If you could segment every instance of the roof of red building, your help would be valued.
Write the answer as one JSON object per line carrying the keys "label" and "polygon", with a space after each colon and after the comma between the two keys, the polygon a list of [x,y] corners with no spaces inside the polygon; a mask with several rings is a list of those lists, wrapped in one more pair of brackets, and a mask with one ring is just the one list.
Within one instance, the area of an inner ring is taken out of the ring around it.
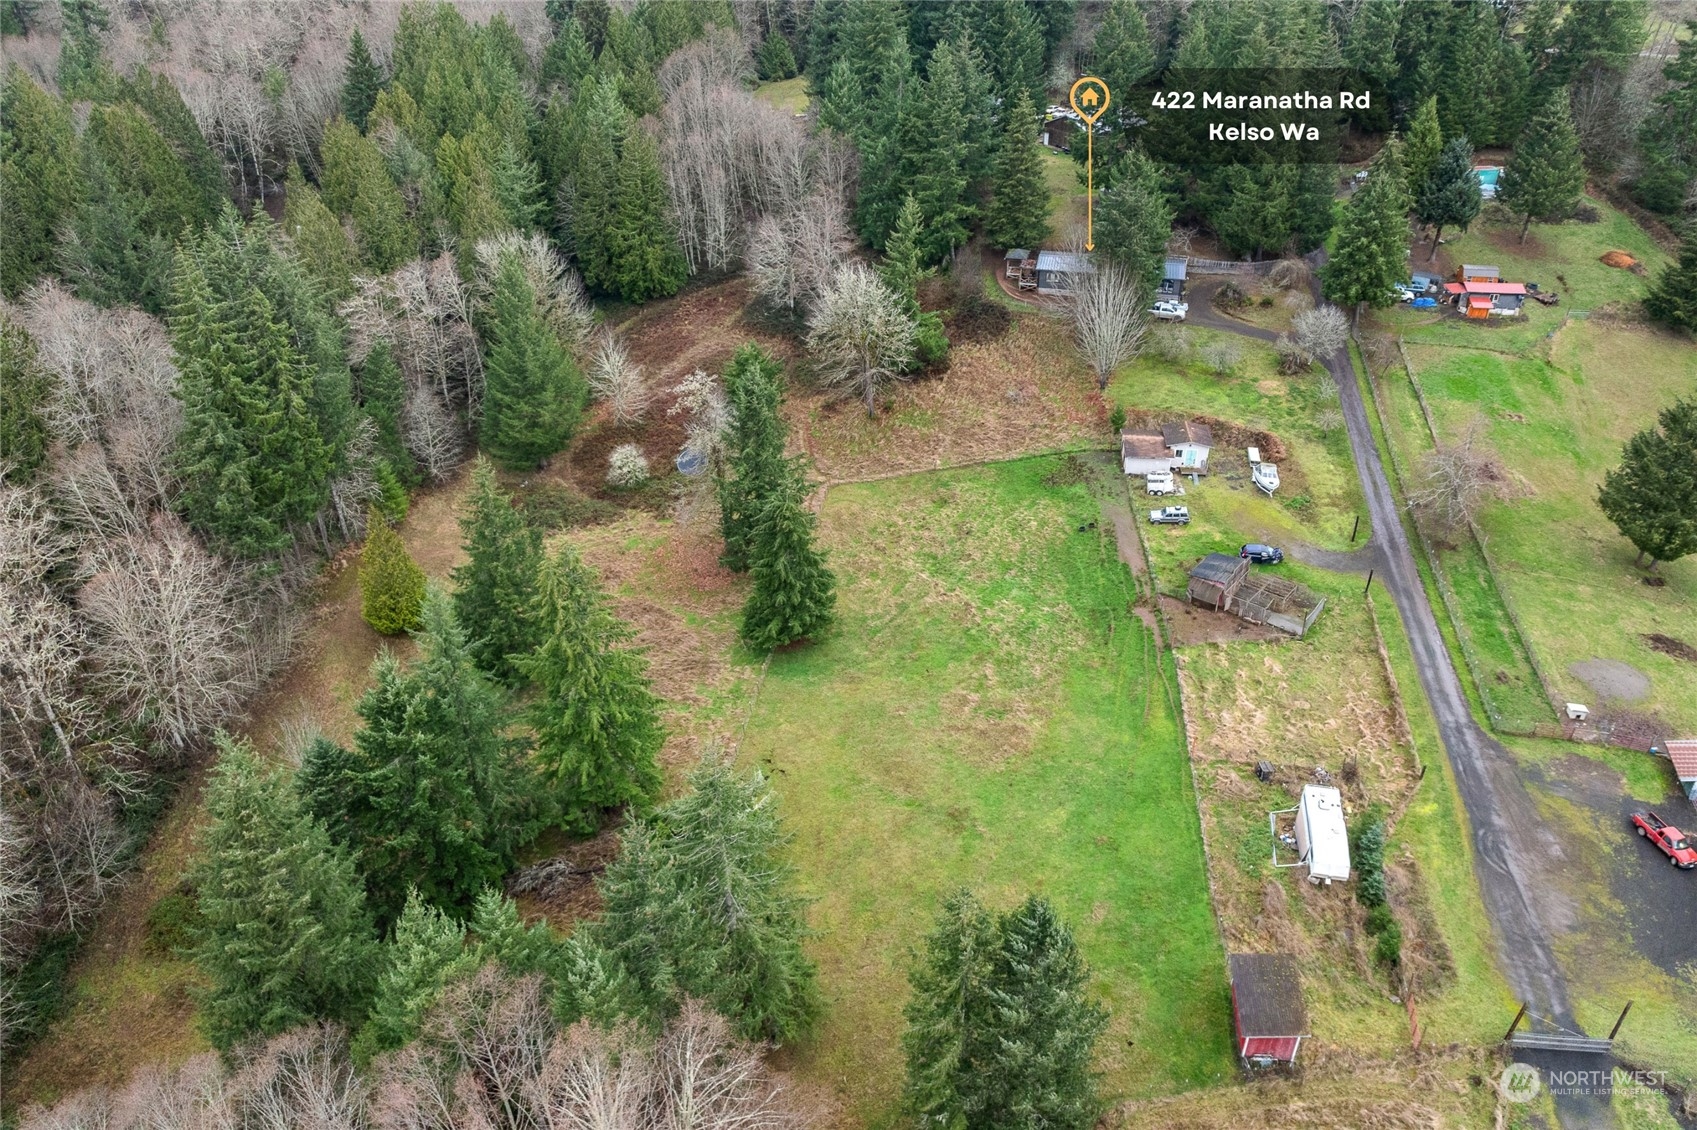
{"label": "roof of red building", "polygon": [[1669,740],[1666,744],[1666,750],[1674,766],[1677,777],[1681,780],[1697,780],[1697,739]]}
{"label": "roof of red building", "polygon": [[1293,956],[1280,954],[1229,954],[1228,963],[1240,1037],[1306,1036],[1308,1023],[1303,1000],[1299,967]]}
{"label": "roof of red building", "polygon": [[1511,294],[1523,295],[1527,293],[1525,284],[1519,283],[1469,281],[1462,283],[1445,283],[1445,291],[1450,294],[1488,295]]}

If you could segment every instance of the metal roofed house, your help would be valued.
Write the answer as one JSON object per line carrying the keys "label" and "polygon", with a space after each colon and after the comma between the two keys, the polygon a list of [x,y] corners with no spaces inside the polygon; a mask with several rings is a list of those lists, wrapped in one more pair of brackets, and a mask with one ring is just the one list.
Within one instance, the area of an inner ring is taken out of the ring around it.
{"label": "metal roofed house", "polygon": [[1697,739],[1676,739],[1665,742],[1661,751],[1669,758],[1682,791],[1688,798],[1697,804]]}
{"label": "metal roofed house", "polygon": [[1211,428],[1205,424],[1186,420],[1162,425],[1163,439],[1174,459],[1174,468],[1197,473],[1206,473],[1208,457],[1213,443]]}
{"label": "metal roofed house", "polygon": [[1456,272],[1455,282],[1501,282],[1500,270],[1497,266],[1489,265],[1463,264]]}
{"label": "metal roofed house", "polygon": [[[1451,282],[1444,285],[1444,293],[1456,308],[1470,318],[1483,318],[1491,316],[1517,316],[1522,314],[1527,291],[1524,283],[1510,283],[1493,280],[1470,280],[1462,282]],[[1467,267],[1462,270],[1495,270],[1495,268],[1481,268]]]}
{"label": "metal roofed house", "polygon": [[1228,961],[1237,1052],[1246,1065],[1294,1064],[1302,1041],[1310,1036],[1303,998],[1299,965],[1293,956],[1284,954],[1228,954]]}
{"label": "metal roofed house", "polygon": [[1072,293],[1073,287],[1071,280],[1074,276],[1095,273],[1095,268],[1090,255],[1084,253],[1046,250],[1039,250],[1036,261],[1036,288],[1039,295],[1066,295]]}
{"label": "metal roofed house", "polygon": [[1158,298],[1182,299],[1187,277],[1187,258],[1167,258],[1164,262],[1162,279],[1158,289]]}
{"label": "metal roofed house", "polygon": [[1126,475],[1145,476],[1153,472],[1168,471],[1173,467],[1173,459],[1166,446],[1162,435],[1158,432],[1126,431],[1121,434],[1121,455],[1123,471]]}
{"label": "metal roofed house", "polygon": [[1248,575],[1250,564],[1245,557],[1210,552],[1190,570],[1186,593],[1187,599],[1210,607],[1217,611],[1230,611],[1233,599]]}

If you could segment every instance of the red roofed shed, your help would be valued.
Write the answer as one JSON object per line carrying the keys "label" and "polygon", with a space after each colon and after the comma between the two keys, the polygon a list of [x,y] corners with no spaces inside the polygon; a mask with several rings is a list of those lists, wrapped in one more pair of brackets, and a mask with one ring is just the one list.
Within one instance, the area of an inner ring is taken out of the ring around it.
{"label": "red roofed shed", "polygon": [[1237,1049],[1245,1063],[1267,1066],[1277,1063],[1294,1064],[1301,1042],[1309,1036],[1298,964],[1293,956],[1281,954],[1230,954],[1228,958]]}

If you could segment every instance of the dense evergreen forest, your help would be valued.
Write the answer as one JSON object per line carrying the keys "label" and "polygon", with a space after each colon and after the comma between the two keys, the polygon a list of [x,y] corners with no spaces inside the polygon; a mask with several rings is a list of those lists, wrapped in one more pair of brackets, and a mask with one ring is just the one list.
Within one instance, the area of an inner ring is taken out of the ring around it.
{"label": "dense evergreen forest", "polygon": [[[608,314],[746,271],[766,317],[796,336],[825,380],[874,410],[881,389],[945,363],[950,345],[920,283],[969,244],[1057,246],[1037,135],[1044,111],[1084,72],[1129,92],[1172,67],[1356,67],[1382,84],[1387,104],[1351,128],[1374,162],[1368,188],[1336,207],[1337,166],[1164,166],[1138,146],[1139,106],[1116,102],[1095,140],[1098,251],[1149,294],[1176,223],[1238,257],[1302,254],[1339,235],[1327,294],[1341,304],[1380,303],[1406,272],[1407,212],[1439,231],[1477,214],[1474,150],[1517,147],[1501,198],[1527,225],[1571,211],[1589,174],[1673,223],[1697,207],[1697,34],[1648,51],[1645,1],[1139,3],[1132,0],[563,0],[461,7],[425,0],[395,6],[0,0],[7,58],[0,104],[0,711],[5,799],[0,835],[0,963],[8,1056],[40,1034],[60,1005],[69,961],[189,767],[213,765],[190,902],[207,1036],[225,1052],[267,1038],[272,1062],[384,1063],[395,1111],[439,1104],[456,1126],[505,1082],[485,1078],[473,1101],[452,1080],[498,1069],[473,1054],[481,1018],[499,1013],[548,1086],[567,1091],[580,1077],[538,1066],[571,1024],[637,1025],[570,1046],[584,1063],[642,1044],[653,1105],[682,1102],[664,1069],[692,1039],[717,1049],[724,1105],[779,1125],[753,1046],[804,1039],[823,1007],[766,782],[709,756],[676,798],[662,804],[659,704],[629,630],[570,546],[549,553],[496,474],[532,470],[569,445],[592,402],[637,419],[645,408]],[[726,566],[754,579],[741,637],[764,651],[818,634],[833,619],[833,577],[814,545],[802,468],[785,456],[782,365],[751,345],[723,372],[677,390],[719,511]],[[1030,1099],[936,1067],[963,984],[1033,1023],[1065,1034],[1074,1053],[1028,1087],[1051,1096],[1054,1124],[1088,1126],[1096,1113],[1085,1063],[1101,1025],[1069,934],[1039,899],[994,922],[967,899],[939,924],[910,1038],[916,1110],[1017,1109]],[[381,659],[346,747],[319,737],[285,768],[225,732],[286,658],[323,562],[361,540],[367,622],[419,641],[416,660]],[[548,829],[590,834],[616,811],[628,816],[621,853],[600,882],[604,915],[565,942],[523,924],[499,887],[525,846]],[[469,556],[450,594],[429,586],[392,531],[419,486],[444,481],[477,458],[463,532]],[[800,116],[754,96],[756,84],[803,76],[811,102]],[[1694,320],[1690,252],[1663,308]]]}

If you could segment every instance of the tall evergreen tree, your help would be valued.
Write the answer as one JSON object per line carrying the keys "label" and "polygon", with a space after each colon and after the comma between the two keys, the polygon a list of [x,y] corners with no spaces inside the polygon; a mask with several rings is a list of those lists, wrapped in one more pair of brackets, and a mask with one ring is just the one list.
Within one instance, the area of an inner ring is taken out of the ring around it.
{"label": "tall evergreen tree", "polygon": [[1103,191],[1095,207],[1094,238],[1099,252],[1127,267],[1142,286],[1144,295],[1153,296],[1161,280],[1167,243],[1171,236],[1174,213],[1163,189],[1161,171],[1139,148],[1128,149],[1112,173],[1110,187]]}
{"label": "tall evergreen tree", "polygon": [[1658,425],[1636,433],[1625,445],[1621,467],[1606,473],[1598,498],[1600,508],[1637,549],[1639,563],[1648,554],[1652,570],[1661,562],[1674,561],[1697,551],[1697,401],[1680,400],[1659,414]]}
{"label": "tall evergreen tree", "polygon": [[140,69],[134,77],[121,83],[122,95],[143,109],[182,166],[193,189],[193,208],[189,224],[209,222],[217,217],[228,197],[228,184],[222,160],[206,140],[193,114],[182,98],[179,90],[167,75]]}
{"label": "tall evergreen tree", "polygon": [[632,125],[628,113],[619,100],[616,81],[603,77],[575,105],[583,108],[571,114],[570,138],[564,146],[566,171],[572,246],[586,285],[596,291],[613,292],[616,288],[610,232],[618,205],[619,151]]}
{"label": "tall evergreen tree", "polygon": [[368,118],[384,85],[383,74],[373,59],[360,29],[356,25],[351,37],[341,96],[341,106],[343,114],[349,122],[362,132],[366,129]]}
{"label": "tall evergreen tree", "polygon": [[1646,313],[1653,319],[1674,328],[1697,331],[1697,222],[1688,226],[1677,262],[1668,264],[1652,286],[1644,301]]}
{"label": "tall evergreen tree", "polygon": [[1013,1128],[1033,1126],[1090,1128],[1101,1112],[1091,1065],[1095,1044],[1107,1024],[1107,1012],[1086,995],[1088,972],[1071,933],[1046,900],[1034,895],[998,921],[1000,942],[990,977],[987,1002],[996,1039],[981,1067],[987,1085],[985,1126]]}
{"label": "tall evergreen tree", "polygon": [[1667,88],[1656,98],[1639,131],[1640,168],[1632,184],[1635,197],[1648,208],[1666,214],[1676,214],[1697,186],[1697,18],[1686,22],[1687,37],[1678,43],[1676,56],[1661,69]]}
{"label": "tall evergreen tree", "polygon": [[988,1014],[987,989],[997,944],[995,925],[976,898],[963,889],[948,897],[919,961],[910,973],[912,992],[904,1013],[908,1025],[901,1040],[908,1068],[903,1103],[920,1124],[957,1130],[976,1124],[984,1112],[984,1087],[977,1070],[991,1040],[994,1016]]}
{"label": "tall evergreen tree", "polygon": [[425,574],[413,559],[396,533],[380,515],[373,513],[368,522],[368,531],[360,562],[361,614],[367,624],[382,635],[395,635],[419,628],[426,583]]}
{"label": "tall evergreen tree", "polygon": [[192,869],[200,921],[194,958],[207,984],[200,1002],[200,1019],[212,1044],[227,1051],[249,1037],[273,1035],[320,1018],[350,1022],[361,1016],[376,952],[371,923],[353,861],[303,808],[288,780],[264,766],[247,744],[221,737],[219,760],[206,791],[207,822],[198,837],[198,853]]}
{"label": "tall evergreen tree", "polygon": [[357,253],[338,219],[327,209],[317,191],[301,176],[297,167],[290,176],[282,226],[297,254],[303,267],[318,285],[327,299],[337,303],[353,293],[352,277],[358,264]]}
{"label": "tall evergreen tree", "polygon": [[500,489],[493,467],[480,456],[473,469],[471,494],[459,520],[467,561],[453,570],[453,603],[458,623],[467,626],[470,652],[478,667],[499,681],[513,686],[522,678],[516,659],[531,652],[545,640],[544,623],[537,606],[538,581],[544,558],[540,531],[528,524]]}
{"label": "tall evergreen tree", "polygon": [[592,941],[605,949],[651,1013],[668,1013],[685,994],[707,1000],[745,1039],[788,1042],[809,1032],[820,1009],[816,969],[803,950],[805,901],[794,892],[795,872],[784,856],[786,840],[767,781],[759,773],[742,778],[728,762],[709,757],[689,776],[690,791],[662,808],[653,821],[627,825],[620,853],[599,884],[605,911],[592,930]]}
{"label": "tall evergreen tree", "polygon": [[328,496],[327,476],[334,456],[312,411],[313,372],[267,298],[257,287],[232,300],[215,294],[206,269],[206,258],[220,253],[216,235],[210,233],[200,246],[179,248],[170,325],[179,367],[184,420],[177,442],[176,462],[184,483],[179,504],[187,520],[219,548],[240,556],[266,556],[288,548],[294,527],[311,519]]}
{"label": "tall evergreen tree", "polygon": [[1000,248],[1035,248],[1041,246],[1049,232],[1049,195],[1036,134],[1036,111],[1022,93],[1007,116],[993,181],[993,199],[985,221],[985,235],[992,246]]}
{"label": "tall evergreen tree", "polygon": [[1433,228],[1432,247],[1428,260],[1435,259],[1443,231],[1446,226],[1458,226],[1465,230],[1481,211],[1482,199],[1479,178],[1473,170],[1473,149],[1465,136],[1450,138],[1415,197],[1415,215],[1419,221]]}
{"label": "tall evergreen tree", "polygon": [[821,634],[834,620],[835,579],[825,562],[825,554],[814,546],[815,516],[805,507],[804,486],[797,475],[789,475],[786,482],[774,485],[759,512],[749,539],[749,557],[753,586],[744,608],[740,634],[746,645],[760,652]]}
{"label": "tall evergreen tree", "polygon": [[164,313],[169,302],[172,261],[172,235],[152,229],[147,220],[147,204],[140,194],[129,190],[91,145],[80,146],[80,182],[85,191],[69,222],[61,225],[57,259],[59,270],[81,298],[101,306],[133,304],[152,314]]}
{"label": "tall evergreen tree", "polygon": [[883,257],[877,268],[879,275],[892,291],[903,298],[911,314],[917,316],[919,312],[917,289],[920,282],[932,272],[925,265],[923,252],[920,243],[925,220],[917,200],[910,192],[905,199],[897,216],[896,224],[886,241]]}
{"label": "tall evergreen tree", "polygon": [[457,919],[424,901],[414,889],[395,925],[393,939],[383,946],[370,1014],[354,1045],[355,1057],[360,1060],[405,1046],[417,1037],[425,1015],[451,981],[475,972],[480,955],[464,945],[465,926]]}
{"label": "tall evergreen tree", "polygon": [[[1096,140],[1097,187],[1105,189],[1112,180],[1100,174],[1117,168],[1131,144],[1139,109],[1130,94],[1144,83],[1155,70],[1156,59],[1142,5],[1135,0],[1110,0],[1092,46],[1089,72],[1102,79],[1110,90],[1110,103],[1099,125],[1110,128],[1098,130]],[[1087,155],[1085,146],[1074,144],[1072,148],[1074,160],[1082,164]]]}
{"label": "tall evergreen tree", "polygon": [[1382,309],[1395,301],[1394,285],[1407,278],[1409,200],[1399,152],[1402,144],[1393,136],[1374,158],[1368,179],[1346,203],[1334,250],[1324,269],[1324,291],[1327,298],[1340,306],[1353,307],[1364,304]]}
{"label": "tall evergreen tree", "polygon": [[740,348],[722,377],[731,417],[725,440],[726,460],[717,485],[724,550],[720,563],[735,572],[745,572],[749,567],[749,543],[757,515],[767,499],[792,473],[784,454],[788,429],[780,413],[783,396],[782,364],[751,342]]}
{"label": "tall evergreen tree", "polygon": [[1440,124],[1436,96],[1431,96],[1421,104],[1412,121],[1404,147],[1405,170],[1410,188],[1417,191],[1424,184],[1443,150],[1444,140]]}
{"label": "tall evergreen tree", "polygon": [[492,143],[488,130],[478,130],[461,138],[451,133],[444,133],[436,144],[435,165],[442,192],[442,212],[464,247],[474,246],[477,240],[504,231],[510,224],[499,198],[494,173]]}
{"label": "tall evergreen tree", "polygon": [[632,128],[620,154],[617,184],[617,199],[608,236],[613,290],[626,301],[639,302],[676,293],[687,277],[687,266],[668,218],[668,200],[654,139],[642,128]]}
{"label": "tall evergreen tree", "polygon": [[1585,181],[1578,139],[1569,113],[1566,92],[1558,92],[1533,118],[1515,147],[1498,186],[1497,198],[1512,211],[1524,216],[1520,240],[1524,244],[1532,219],[1563,219],[1579,205]]}
{"label": "tall evergreen tree", "polygon": [[0,241],[0,292],[14,298],[53,263],[55,230],[73,212],[81,194],[81,175],[78,167],[76,137],[68,108],[58,99],[42,90],[20,66],[9,66],[0,89],[0,198],[5,198],[6,234]]}
{"label": "tall evergreen tree", "polygon": [[1042,102],[1046,84],[1044,71],[1045,47],[1041,23],[1025,0],[986,0],[973,6],[970,15],[976,25],[976,40],[982,45],[993,76],[997,101],[1002,107],[1014,106],[1022,92],[1034,106]]}
{"label": "tall evergreen tree", "polygon": [[380,341],[374,344],[360,369],[358,383],[358,398],[360,406],[376,427],[379,453],[401,480],[411,482],[417,479],[415,462],[405,446],[401,432],[401,417],[405,396],[405,383],[388,343]]}
{"label": "tall evergreen tree", "polygon": [[562,826],[577,832],[594,831],[602,813],[628,804],[642,809],[656,799],[662,782],[656,756],[665,736],[659,720],[659,701],[650,689],[645,658],[629,645],[635,633],[611,612],[595,578],[568,543],[542,569],[537,606],[544,640],[537,650],[516,660],[520,669],[540,690],[526,717],[535,731],[535,761],[542,775],[555,787]]}
{"label": "tall evergreen tree", "polygon": [[1034,896],[993,923],[973,895],[962,890],[948,899],[919,964],[911,974],[913,993],[906,1010],[908,1028],[902,1040],[908,1067],[905,1097],[910,1112],[926,1124],[951,1127],[1071,1127],[1083,1130],[1093,1124],[1100,1110],[1091,1065],[1095,1043],[1108,1022],[1106,1012],[1085,995],[1088,973],[1070,933],[1045,900]]}
{"label": "tall evergreen tree", "polygon": [[974,53],[945,42],[933,53],[927,78],[919,87],[918,96],[905,102],[900,118],[898,142],[902,155],[898,177],[918,204],[925,222],[918,240],[926,263],[936,263],[966,241],[976,208],[968,193],[970,175],[968,144],[958,119],[966,103],[966,73],[981,64]]}
{"label": "tall evergreen tree", "polygon": [[492,302],[491,346],[486,361],[486,382],[479,444],[509,468],[531,468],[564,447],[575,429],[588,391],[584,380],[538,310],[535,295],[516,257],[505,256],[496,277]]}
{"label": "tall evergreen tree", "polygon": [[0,388],[6,392],[0,399],[0,481],[27,483],[46,459],[51,436],[44,416],[55,391],[55,381],[47,369],[39,363],[37,349],[27,330],[0,311]]}
{"label": "tall evergreen tree", "polygon": [[324,204],[334,213],[351,218],[362,259],[370,269],[385,274],[418,254],[418,236],[408,215],[406,202],[386,169],[382,152],[351,123],[339,120],[326,127],[321,149],[324,171],[321,183]]}
{"label": "tall evergreen tree", "polygon": [[447,909],[468,909],[477,893],[500,878],[511,867],[517,848],[530,839],[537,827],[528,771],[514,742],[504,735],[506,720],[502,695],[476,669],[446,597],[431,589],[423,605],[420,660],[404,670],[387,651],[373,664],[373,684],[357,706],[363,724],[350,751],[326,742],[316,744],[303,761],[300,786],[312,812],[324,821],[332,836],[352,850],[365,877],[368,898],[381,923],[393,920],[402,910],[411,887],[429,904]]}

